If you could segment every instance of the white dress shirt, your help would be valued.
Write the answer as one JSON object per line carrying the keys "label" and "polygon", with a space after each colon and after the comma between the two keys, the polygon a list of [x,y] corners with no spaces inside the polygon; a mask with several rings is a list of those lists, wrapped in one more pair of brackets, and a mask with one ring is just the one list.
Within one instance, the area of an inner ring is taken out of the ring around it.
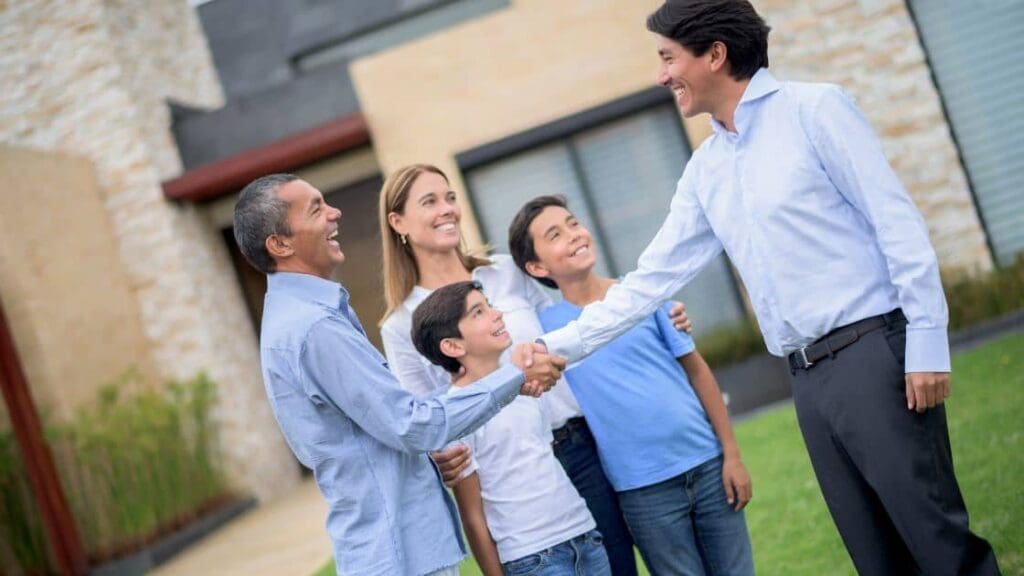
{"label": "white dress shirt", "polygon": [[543,337],[550,350],[575,362],[650,315],[662,303],[692,278],[724,248],[743,279],[769,351],[780,357],[807,345],[835,328],[900,307],[908,319],[905,371],[950,371],[947,328],[948,316],[937,263],[923,219],[885,159],[879,140],[848,95],[835,85],[778,81],[763,68],[750,81],[735,112],[735,134],[712,119],[714,133],[694,153],[677,186],[666,221],[639,259],[638,268],[609,290],[604,301],[589,305],[577,321]]}
{"label": "white dress shirt", "polygon": [[[535,281],[519,270],[509,255],[495,255],[490,257],[492,264],[476,268],[471,276],[483,286],[483,291],[491,306],[501,311],[508,332],[514,344],[533,342],[544,333],[536,313],[551,304],[551,300]],[[411,338],[411,320],[413,311],[432,291],[418,285],[401,305],[381,325],[381,337],[390,369],[405,389],[417,395],[424,395],[451,385],[451,375],[439,366],[435,365],[416,351]],[[560,428],[568,420],[583,414],[568,385],[561,378],[553,388],[542,396],[542,405],[552,429]],[[510,363],[512,347],[502,355],[502,365]]]}

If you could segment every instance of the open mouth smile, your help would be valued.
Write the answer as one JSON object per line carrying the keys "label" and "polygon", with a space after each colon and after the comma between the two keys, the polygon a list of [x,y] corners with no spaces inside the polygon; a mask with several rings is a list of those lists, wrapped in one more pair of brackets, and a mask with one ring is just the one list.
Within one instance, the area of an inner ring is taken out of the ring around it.
{"label": "open mouth smile", "polygon": [[589,253],[589,244],[584,244],[572,252],[569,256],[574,257],[582,255]]}

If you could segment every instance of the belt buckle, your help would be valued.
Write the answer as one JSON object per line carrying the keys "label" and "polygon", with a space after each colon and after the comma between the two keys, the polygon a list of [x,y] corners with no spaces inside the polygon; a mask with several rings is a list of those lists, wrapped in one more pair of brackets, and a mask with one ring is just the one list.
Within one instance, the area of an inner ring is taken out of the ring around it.
{"label": "belt buckle", "polygon": [[813,366],[815,363],[808,360],[806,352],[806,347],[805,347],[798,350],[800,358],[803,362],[803,369],[807,369]]}

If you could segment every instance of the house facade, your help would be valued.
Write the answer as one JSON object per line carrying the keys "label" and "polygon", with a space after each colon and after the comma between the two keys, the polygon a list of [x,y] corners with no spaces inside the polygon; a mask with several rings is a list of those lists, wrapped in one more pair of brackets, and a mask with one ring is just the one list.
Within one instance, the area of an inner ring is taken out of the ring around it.
{"label": "house facade", "polygon": [[[266,406],[258,365],[258,327],[265,280],[243,262],[231,236],[231,214],[239,190],[251,179],[270,172],[293,171],[321,189],[344,212],[340,233],[349,258],[340,274],[373,341],[380,343],[375,326],[383,310],[376,198],[385,174],[409,162],[435,163],[449,175],[463,205],[463,232],[472,248],[504,250],[506,224],[522,201],[539,194],[564,193],[601,243],[602,269],[610,275],[628,272],[664,217],[677,180],[692,152],[711,131],[707,116],[682,120],[668,91],[653,84],[657,58],[644,22],[659,0],[365,0],[214,0],[192,7],[182,1],[142,5],[121,0],[72,0],[58,4],[17,0],[0,5],[0,172],[10,187],[0,197],[5,248],[0,265],[0,288],[38,404],[57,415],[87,401],[95,389],[132,361],[164,379],[207,371],[222,387],[218,415],[233,481],[265,500],[287,492],[301,476]],[[838,82],[854,96],[878,133],[891,163],[923,213],[942,267],[980,271],[1010,263],[1024,248],[1024,145],[1024,114],[1016,104],[1024,63],[1014,56],[1024,40],[1024,4],[1003,0],[756,0],[754,4],[771,25],[770,68],[778,79]],[[700,333],[735,323],[750,314],[742,286],[724,255],[681,292]]]}

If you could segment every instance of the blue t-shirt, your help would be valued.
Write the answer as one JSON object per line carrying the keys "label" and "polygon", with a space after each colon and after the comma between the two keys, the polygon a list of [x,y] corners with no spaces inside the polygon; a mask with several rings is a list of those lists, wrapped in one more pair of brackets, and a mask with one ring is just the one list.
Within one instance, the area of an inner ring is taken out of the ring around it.
{"label": "blue t-shirt", "polygon": [[[608,479],[618,492],[652,485],[678,475],[719,455],[721,448],[704,410],[677,358],[695,351],[693,339],[671,326],[666,306],[565,373],[566,378],[581,407],[597,443],[599,454]],[[561,328],[580,315],[582,308],[563,300],[541,312],[540,317],[545,332]]]}

